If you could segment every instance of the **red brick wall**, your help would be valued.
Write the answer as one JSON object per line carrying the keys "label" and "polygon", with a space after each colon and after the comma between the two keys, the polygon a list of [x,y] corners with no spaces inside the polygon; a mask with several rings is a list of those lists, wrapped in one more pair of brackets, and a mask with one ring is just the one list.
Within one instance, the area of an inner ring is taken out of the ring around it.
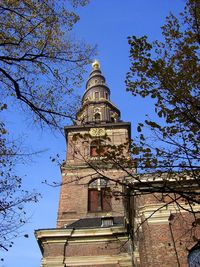
{"label": "red brick wall", "polygon": [[[80,179],[80,181],[75,182],[71,183],[67,183],[67,180],[73,178],[73,176],[63,177],[63,184],[61,188],[59,207],[58,220],[58,227],[62,227],[66,223],[74,221],[81,218],[90,217],[100,217],[103,215],[107,214],[107,212],[88,212],[88,184],[91,178],[90,179],[90,175],[88,177]],[[108,214],[112,213],[113,216],[123,216],[124,214],[122,200],[122,198],[117,198],[113,195],[111,198],[111,203],[112,211]],[[85,176],[91,172],[91,170],[83,170],[81,175]],[[111,188],[115,186],[115,183],[110,182]],[[112,172],[108,172],[108,176],[113,175]],[[119,185],[118,190],[121,190],[121,187]]]}
{"label": "red brick wall", "polygon": [[118,255],[121,253],[126,252],[127,248],[126,242],[124,240],[123,242],[117,241],[108,242],[110,241],[106,242],[93,242],[89,244],[85,243],[76,244],[70,245],[70,244],[66,247],[66,251],[65,253],[66,257],[69,256],[85,256],[104,255]]}
{"label": "red brick wall", "polygon": [[[196,243],[195,239],[198,240],[200,239],[200,230],[198,224],[195,228],[193,223],[195,219],[194,215],[190,213],[183,210],[180,212],[177,208],[177,211],[169,207],[164,210],[169,210],[169,214],[171,214],[171,220],[169,220],[169,217],[165,215],[159,214],[159,219],[162,219],[162,216],[167,217],[162,222],[153,218],[156,214],[148,219],[149,214],[145,216],[145,212],[139,215],[141,220],[140,222],[141,226],[139,231],[137,231],[137,244],[139,249],[140,263],[139,267],[151,267],[155,266],[174,267],[179,266],[184,267],[188,267],[187,260],[188,254],[188,250],[192,248]],[[150,196],[141,196],[137,201],[137,207],[138,209],[150,206],[152,203],[157,204],[162,204],[159,202],[156,203],[155,198],[149,195]],[[160,211],[157,211],[158,214]]]}
{"label": "red brick wall", "polygon": [[[76,266],[85,266],[83,267],[92,266],[102,266],[107,267],[105,266],[114,267],[121,266],[119,262],[123,261],[123,256],[119,257],[121,255],[125,255],[125,262],[128,256],[127,251],[128,250],[127,246],[128,244],[126,239],[120,240],[117,238],[113,240],[116,236],[106,236],[106,235],[101,237],[105,239],[107,237],[107,241],[105,241],[95,238],[95,243],[92,237],[84,240],[84,242],[81,242],[81,237],[80,239],[76,237],[74,238],[67,237],[64,241],[63,239],[59,241],[58,236],[53,239],[46,240],[43,245],[44,252],[43,253],[43,257],[47,263],[48,262],[47,266],[56,266],[54,265],[48,265],[51,261],[51,264],[55,263],[62,267],[63,262],[69,262],[73,259],[79,262]],[[87,255],[92,262],[86,260],[84,265],[80,265],[79,258],[83,256],[87,258]],[[101,261],[105,262],[107,260],[103,257],[109,255],[113,256],[108,259],[108,264],[102,264],[98,265],[94,264],[93,265],[94,261],[101,263]],[[70,263],[65,265],[70,267]],[[99,258],[95,258],[95,256],[100,256]],[[113,259],[114,255],[117,258]],[[116,263],[110,263],[114,261]]]}
{"label": "red brick wall", "polygon": [[[89,143],[91,142],[91,138],[88,139],[88,143],[83,138],[78,138],[74,142],[72,136],[77,134],[77,132],[69,132],[68,137],[67,160],[61,169],[62,173],[62,184],[60,194],[58,213],[57,227],[62,227],[66,224],[85,217],[100,217],[108,213],[97,212],[95,213],[88,212],[88,184],[92,178],[99,177],[100,175],[96,173],[96,176],[94,176],[95,170],[88,167],[86,162],[89,157]],[[128,131],[125,127],[121,129],[109,129],[108,133],[109,141],[112,144],[118,145],[126,142],[128,137]],[[117,199],[113,196],[111,201],[112,209],[112,216],[123,216],[124,214],[123,208],[122,199]],[[122,178],[127,175],[122,171],[111,169],[105,170],[101,167],[101,171],[105,172],[103,174],[110,178],[116,180]],[[116,188],[115,182],[110,182],[111,186],[115,187],[115,191],[117,190],[121,191],[121,187]],[[84,129],[78,133],[80,133],[83,135],[88,132]],[[79,151],[76,154],[75,151]]]}

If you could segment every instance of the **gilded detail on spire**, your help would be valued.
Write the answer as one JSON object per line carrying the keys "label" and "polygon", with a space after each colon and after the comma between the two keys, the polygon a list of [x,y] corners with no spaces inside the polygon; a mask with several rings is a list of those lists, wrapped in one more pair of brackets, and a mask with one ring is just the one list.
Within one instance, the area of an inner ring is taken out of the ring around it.
{"label": "gilded detail on spire", "polygon": [[99,70],[100,69],[100,65],[99,61],[95,60],[92,64],[92,69],[95,70]]}
{"label": "gilded detail on spire", "polygon": [[[83,96],[82,100],[82,104],[79,111],[77,113],[77,125],[86,124],[112,123],[120,121],[120,112],[110,100],[110,91],[108,87],[105,82],[105,78],[102,73],[100,69],[100,65],[99,61],[95,60],[92,64],[92,70],[87,81],[86,86],[86,90]],[[95,135],[103,136],[104,132],[100,127],[98,132],[97,130],[91,133]]]}

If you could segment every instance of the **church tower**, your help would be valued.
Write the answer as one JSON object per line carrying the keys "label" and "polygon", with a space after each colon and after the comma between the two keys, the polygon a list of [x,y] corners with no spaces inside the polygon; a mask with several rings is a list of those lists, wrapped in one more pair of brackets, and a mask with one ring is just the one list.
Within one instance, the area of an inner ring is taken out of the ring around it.
{"label": "church tower", "polygon": [[[123,188],[116,182],[124,177],[123,171],[105,163],[105,156],[108,146],[116,146],[127,143],[130,138],[130,123],[121,121],[119,109],[110,101],[110,91],[100,69],[100,65],[98,61],[94,61],[82,100],[81,106],[76,115],[76,121],[74,125],[64,127],[67,146],[67,153],[65,162],[61,166],[62,181],[59,202],[57,222],[57,228],[51,229],[38,230],[35,232],[42,255],[42,267],[92,266],[103,267],[132,266],[131,261],[131,256],[128,251],[128,239],[124,223],[124,210],[122,198],[115,196],[114,192],[122,192]],[[128,157],[128,151],[126,153]]]}

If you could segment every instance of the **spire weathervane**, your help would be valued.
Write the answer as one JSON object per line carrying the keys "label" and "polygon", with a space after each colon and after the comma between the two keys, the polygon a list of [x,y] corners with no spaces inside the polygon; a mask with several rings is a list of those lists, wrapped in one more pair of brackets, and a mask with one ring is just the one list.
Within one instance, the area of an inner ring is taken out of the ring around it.
{"label": "spire weathervane", "polygon": [[94,60],[94,62],[92,64],[92,69],[95,70],[99,70],[100,68],[100,64],[98,60]]}

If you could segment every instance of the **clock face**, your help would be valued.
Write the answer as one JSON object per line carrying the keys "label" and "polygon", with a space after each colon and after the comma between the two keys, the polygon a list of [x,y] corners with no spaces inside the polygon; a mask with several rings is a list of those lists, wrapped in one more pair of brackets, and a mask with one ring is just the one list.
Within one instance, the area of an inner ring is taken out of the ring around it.
{"label": "clock face", "polygon": [[105,136],[106,133],[105,128],[91,128],[89,133],[90,133],[91,136]]}
{"label": "clock face", "polygon": [[192,250],[189,255],[188,258],[189,267],[199,267],[200,265],[200,248],[199,248]]}

